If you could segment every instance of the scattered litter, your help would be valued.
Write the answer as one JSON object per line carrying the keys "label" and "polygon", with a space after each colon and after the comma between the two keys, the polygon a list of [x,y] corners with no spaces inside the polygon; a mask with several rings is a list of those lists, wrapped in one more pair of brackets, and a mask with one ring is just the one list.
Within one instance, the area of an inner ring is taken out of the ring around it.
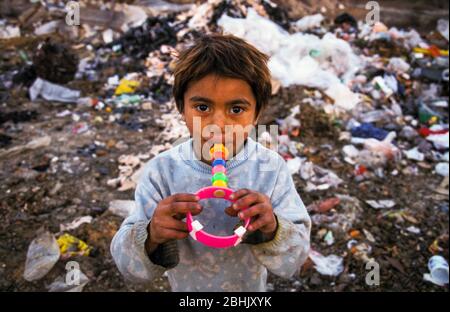
{"label": "scattered litter", "polygon": [[321,274],[331,276],[337,276],[342,273],[344,269],[343,262],[343,258],[336,255],[323,256],[323,255],[315,251],[311,250],[309,256],[315,265],[315,269]]}
{"label": "scattered litter", "polygon": [[392,208],[397,204],[392,200],[366,200],[366,203],[375,209],[388,209]]}
{"label": "scattered litter", "polygon": [[63,102],[72,103],[76,103],[81,94],[80,91],[72,90],[62,86],[46,81],[38,77],[30,88],[29,93],[31,101],[34,101],[40,96],[46,100],[51,101]]}
{"label": "scattered litter", "polygon": [[57,242],[61,255],[61,259],[67,259],[72,257],[81,256],[89,256],[91,249],[85,242],[67,233],[66,233],[58,237]]}
{"label": "scattered litter", "polygon": [[25,264],[25,268],[24,275],[25,280],[30,281],[38,280],[45,276],[53,267],[60,258],[60,250],[57,242],[53,234],[49,232],[44,232],[32,241],[28,249],[27,256]]}
{"label": "scattered litter", "polygon": [[437,164],[436,163],[435,169],[436,173],[441,176],[448,177],[449,175],[449,163],[447,162],[442,162]]}
{"label": "scattered litter", "polygon": [[448,263],[444,257],[436,255],[429,259],[428,266],[430,273],[424,274],[424,280],[429,281],[439,286],[443,286],[449,283],[449,267]]}
{"label": "scattered litter", "polygon": [[[67,275],[63,275],[58,277],[47,287],[49,292],[82,292],[84,287],[89,281],[88,277],[84,274],[81,270],[77,269],[77,272],[71,271],[75,279],[75,273],[76,275],[77,281],[71,281],[67,284]],[[70,263],[67,264],[70,265]],[[68,268],[71,269],[73,268]]]}
{"label": "scattered litter", "polygon": [[73,230],[77,228],[81,225],[85,223],[91,223],[93,219],[92,216],[82,216],[84,217],[79,217],[77,218],[73,221],[69,223],[61,224],[60,226],[60,230],[61,232]]}

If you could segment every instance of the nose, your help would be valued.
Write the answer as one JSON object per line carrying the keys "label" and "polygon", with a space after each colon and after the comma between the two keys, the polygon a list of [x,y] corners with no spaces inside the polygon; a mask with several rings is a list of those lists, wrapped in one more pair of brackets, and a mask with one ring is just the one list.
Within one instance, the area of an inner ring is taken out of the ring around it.
{"label": "nose", "polygon": [[225,133],[226,117],[226,116],[222,111],[218,110],[219,111],[214,112],[213,116],[211,116],[211,124],[215,125],[216,127],[220,128],[221,132],[221,133]]}

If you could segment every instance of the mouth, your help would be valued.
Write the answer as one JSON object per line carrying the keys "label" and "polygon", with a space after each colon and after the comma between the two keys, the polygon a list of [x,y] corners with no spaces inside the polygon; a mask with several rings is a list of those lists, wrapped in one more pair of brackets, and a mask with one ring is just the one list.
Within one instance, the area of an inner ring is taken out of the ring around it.
{"label": "mouth", "polygon": [[204,138],[205,142],[208,142],[214,144],[224,144],[232,142],[232,140],[227,140],[225,137],[225,135],[216,135],[208,138]]}

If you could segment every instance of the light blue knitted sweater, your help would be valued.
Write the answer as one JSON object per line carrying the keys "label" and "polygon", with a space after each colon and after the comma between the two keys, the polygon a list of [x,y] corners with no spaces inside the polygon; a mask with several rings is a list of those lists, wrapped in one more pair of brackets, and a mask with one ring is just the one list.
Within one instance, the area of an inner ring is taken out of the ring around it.
{"label": "light blue knitted sweater", "polygon": [[[266,194],[270,199],[279,224],[274,240],[254,244],[244,243],[228,249],[216,249],[205,246],[189,237],[178,241],[179,261],[177,265],[170,269],[151,260],[145,249],[144,244],[147,237],[147,226],[159,201],[168,196],[178,193],[194,193],[201,188],[211,185],[211,167],[197,159],[194,152],[192,138],[156,156],[147,163],[135,193],[137,209],[123,223],[113,239],[111,246],[111,252],[119,270],[126,279],[142,282],[150,282],[156,277],[160,276],[166,271],[173,291],[266,291],[267,270],[279,276],[288,278],[298,271],[309,254],[311,221],[303,203],[295,187],[285,161],[275,152],[248,138],[242,150],[234,157],[227,162],[228,186],[235,190],[246,188]],[[201,214],[195,217],[205,226],[204,230],[215,235],[231,235],[238,220],[225,214],[223,209],[230,204],[223,200],[214,199],[200,202],[204,208]]]}

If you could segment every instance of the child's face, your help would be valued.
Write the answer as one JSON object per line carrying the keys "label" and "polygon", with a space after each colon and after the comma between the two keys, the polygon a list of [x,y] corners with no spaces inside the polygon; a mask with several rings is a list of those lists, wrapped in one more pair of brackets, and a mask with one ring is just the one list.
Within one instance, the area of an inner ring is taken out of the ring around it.
{"label": "child's face", "polygon": [[229,150],[235,154],[241,148],[249,134],[249,129],[256,124],[256,101],[251,88],[249,84],[243,80],[218,76],[211,73],[200,80],[190,83],[184,95],[184,110],[183,115],[190,133],[194,140],[195,144],[201,143],[202,153],[202,159],[208,161],[210,160],[208,149],[213,143],[221,143],[227,146]]}

